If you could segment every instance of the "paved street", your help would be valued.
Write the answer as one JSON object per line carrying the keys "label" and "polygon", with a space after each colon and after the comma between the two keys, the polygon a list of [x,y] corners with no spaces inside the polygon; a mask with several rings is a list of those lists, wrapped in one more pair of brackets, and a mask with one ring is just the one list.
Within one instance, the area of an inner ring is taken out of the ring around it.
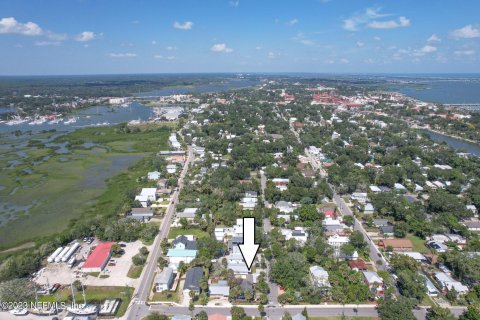
{"label": "paved street", "polygon": [[124,318],[127,319],[140,319],[148,313],[145,306],[145,300],[147,302],[157,265],[157,261],[160,256],[161,252],[160,244],[163,238],[167,237],[170,228],[178,198],[184,183],[184,178],[188,170],[188,166],[194,158],[193,150],[189,145],[187,160],[178,180],[178,189],[172,195],[170,203],[163,220],[158,234],[155,239],[152,251],[149,256],[141,275],[139,284],[136,289],[130,306]]}

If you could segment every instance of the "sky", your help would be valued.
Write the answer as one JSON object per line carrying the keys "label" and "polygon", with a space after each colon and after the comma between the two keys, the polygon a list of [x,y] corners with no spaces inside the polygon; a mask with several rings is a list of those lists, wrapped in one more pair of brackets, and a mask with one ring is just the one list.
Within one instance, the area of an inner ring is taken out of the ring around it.
{"label": "sky", "polygon": [[139,73],[239,72],[385,73],[480,73],[480,1],[476,0],[252,0],[67,0],[1,0],[0,7],[0,75],[112,74]]}

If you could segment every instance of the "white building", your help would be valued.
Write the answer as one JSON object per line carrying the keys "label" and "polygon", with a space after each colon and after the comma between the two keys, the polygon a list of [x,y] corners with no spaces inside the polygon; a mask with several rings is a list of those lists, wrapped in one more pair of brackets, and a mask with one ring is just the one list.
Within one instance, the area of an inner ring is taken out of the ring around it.
{"label": "white building", "polygon": [[146,207],[151,203],[156,201],[156,188],[142,188],[142,190],[140,194],[135,197],[135,200],[137,200],[141,203],[142,207]]}
{"label": "white building", "polygon": [[329,279],[328,278],[329,276],[327,271],[323,268],[319,266],[313,266],[308,270],[310,270],[310,274],[313,285],[317,287],[330,287]]}

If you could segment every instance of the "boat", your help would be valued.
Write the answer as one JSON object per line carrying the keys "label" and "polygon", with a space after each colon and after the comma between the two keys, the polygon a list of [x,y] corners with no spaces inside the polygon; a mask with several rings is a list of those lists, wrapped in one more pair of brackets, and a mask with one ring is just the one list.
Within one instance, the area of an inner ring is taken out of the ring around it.
{"label": "boat", "polygon": [[28,314],[30,312],[26,309],[12,309],[14,310],[10,310],[9,313],[16,316],[24,316]]}
{"label": "boat", "polygon": [[39,125],[45,123],[47,120],[45,118],[41,117],[39,118],[38,118],[28,123],[30,125]]}
{"label": "boat", "polygon": [[63,120],[61,119],[58,118],[54,119],[48,122],[50,124],[57,124],[61,122]]}
{"label": "boat", "polygon": [[16,125],[24,123],[28,121],[28,119],[24,118],[20,118],[19,116],[15,116],[15,117],[11,119],[12,120],[6,122],[6,124],[10,126],[12,125]]}
{"label": "boat", "polygon": [[71,284],[72,298],[73,301],[72,305],[66,308],[68,312],[76,315],[83,316],[97,314],[97,306],[95,305],[87,304],[86,301],[86,297],[83,285],[82,286],[82,292],[84,303],[82,304],[76,304],[75,297],[75,295],[73,287],[73,283]]}
{"label": "boat", "polygon": [[66,125],[74,123],[76,123],[78,118],[76,117],[72,117],[68,119],[69,120],[64,121],[65,126]]}

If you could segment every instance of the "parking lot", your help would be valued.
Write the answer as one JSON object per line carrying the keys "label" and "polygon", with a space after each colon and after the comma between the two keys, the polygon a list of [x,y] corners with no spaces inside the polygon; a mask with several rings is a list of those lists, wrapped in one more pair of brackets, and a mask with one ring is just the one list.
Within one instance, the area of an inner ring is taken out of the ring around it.
{"label": "parking lot", "polygon": [[[89,252],[99,242],[95,241],[90,245],[81,241],[81,248],[75,255],[79,261],[72,269],[65,263],[50,263],[38,273],[35,279],[38,284],[43,285],[48,285],[52,286],[55,282],[64,285],[68,285],[72,282],[78,279],[85,285],[98,286],[135,286],[139,279],[132,279],[126,276],[132,263],[132,257],[139,252],[139,249],[144,245],[139,241],[128,243],[120,243],[125,245],[123,248],[125,252],[122,256],[118,258],[112,257],[108,264],[98,277],[86,274],[81,271],[81,267]],[[151,251],[151,246],[146,247]]]}

